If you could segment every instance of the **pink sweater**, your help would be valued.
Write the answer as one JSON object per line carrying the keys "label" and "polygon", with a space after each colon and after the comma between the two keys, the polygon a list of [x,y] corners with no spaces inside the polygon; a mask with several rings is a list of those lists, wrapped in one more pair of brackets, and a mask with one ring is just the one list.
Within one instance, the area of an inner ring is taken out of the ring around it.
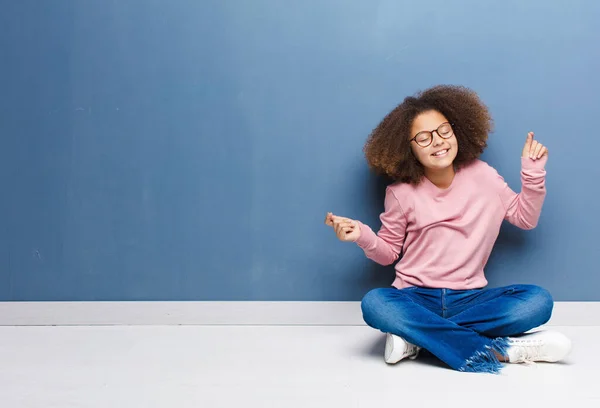
{"label": "pink sweater", "polygon": [[522,229],[532,229],[537,225],[546,193],[545,180],[547,156],[537,161],[527,158],[521,158],[522,191],[518,194],[513,191],[495,169],[480,159],[457,172],[450,187],[444,190],[437,187],[426,178],[417,186],[401,183],[392,184],[386,188],[384,211],[380,216],[382,226],[376,235],[370,227],[359,222],[361,233],[355,244],[363,249],[367,257],[382,265],[389,265],[397,261],[402,252],[402,257],[395,267],[396,275],[393,286],[400,288],[411,286],[456,289],[482,288],[488,283],[484,275],[484,269],[504,219]]}

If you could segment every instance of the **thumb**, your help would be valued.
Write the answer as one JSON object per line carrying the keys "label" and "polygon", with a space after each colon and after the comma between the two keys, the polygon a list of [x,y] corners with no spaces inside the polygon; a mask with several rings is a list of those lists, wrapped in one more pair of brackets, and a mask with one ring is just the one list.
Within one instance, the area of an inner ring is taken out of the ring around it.
{"label": "thumb", "polygon": [[534,134],[533,132],[529,132],[527,135],[526,141],[523,149],[522,156],[525,157],[529,156],[530,149],[534,138]]}

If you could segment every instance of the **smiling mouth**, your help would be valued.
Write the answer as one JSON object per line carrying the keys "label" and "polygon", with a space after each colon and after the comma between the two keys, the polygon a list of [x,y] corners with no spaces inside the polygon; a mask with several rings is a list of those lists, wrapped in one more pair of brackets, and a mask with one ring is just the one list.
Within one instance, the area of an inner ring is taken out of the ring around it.
{"label": "smiling mouth", "polygon": [[442,157],[448,154],[449,149],[445,149],[440,151],[439,151],[433,154],[431,154],[431,156],[436,157]]}

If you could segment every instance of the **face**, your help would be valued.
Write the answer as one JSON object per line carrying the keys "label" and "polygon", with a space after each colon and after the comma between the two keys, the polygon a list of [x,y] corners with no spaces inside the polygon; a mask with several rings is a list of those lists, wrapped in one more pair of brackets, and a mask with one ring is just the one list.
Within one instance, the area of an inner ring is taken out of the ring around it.
{"label": "face", "polygon": [[449,122],[447,118],[439,112],[435,111],[427,111],[416,116],[412,124],[410,138],[420,135],[416,138],[422,142],[427,140],[424,134],[419,134],[420,132],[427,131],[432,132],[432,139],[430,144],[425,147],[420,146],[415,140],[410,142],[412,150],[415,156],[424,167],[426,171],[437,171],[446,169],[451,166],[457,155],[458,149],[458,145],[456,137],[453,130],[449,133],[443,134],[452,128],[446,124],[440,130],[441,135],[436,131],[444,123]]}

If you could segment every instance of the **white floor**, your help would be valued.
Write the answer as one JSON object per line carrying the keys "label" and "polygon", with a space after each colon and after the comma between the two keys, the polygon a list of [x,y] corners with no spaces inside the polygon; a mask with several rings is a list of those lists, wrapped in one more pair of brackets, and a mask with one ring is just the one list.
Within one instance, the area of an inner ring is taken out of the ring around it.
{"label": "white floor", "polygon": [[94,326],[12,327],[0,327],[0,404],[2,408],[65,407],[195,407],[199,408],[228,407],[337,407],[422,406],[466,407],[545,406],[600,407],[600,385],[596,368],[600,365],[600,358],[596,350],[600,333],[600,327],[553,327],[572,337],[574,349],[568,360],[561,364],[509,365],[501,375],[459,373],[447,368],[434,358],[425,356],[414,361],[404,361],[394,366],[386,365],[382,360],[384,334],[364,326]]}

